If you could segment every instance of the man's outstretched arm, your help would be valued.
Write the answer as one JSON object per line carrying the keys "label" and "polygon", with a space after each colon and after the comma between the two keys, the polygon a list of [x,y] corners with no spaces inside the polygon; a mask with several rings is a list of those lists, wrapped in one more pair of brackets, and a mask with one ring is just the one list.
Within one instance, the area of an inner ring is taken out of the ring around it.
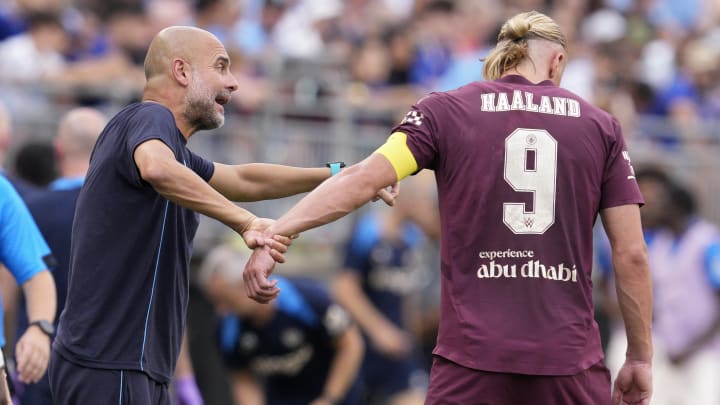
{"label": "man's outstretched arm", "polygon": [[[265,237],[276,235],[295,235],[307,230],[332,222],[352,212],[371,200],[380,191],[396,183],[399,177],[393,165],[383,154],[375,153],[358,163],[344,170],[339,174],[324,182],[300,201],[265,231]],[[269,302],[279,294],[279,289],[268,278],[274,269],[274,263],[268,255],[269,249],[256,249],[247,264],[244,274],[245,288],[250,297],[260,302]]]}
{"label": "man's outstretched arm", "polygon": [[272,164],[256,163],[237,165],[227,165],[215,163],[215,170],[209,184],[227,198],[232,201],[243,202],[256,201],[286,197],[310,191],[331,176],[331,170],[327,168],[304,168]]}

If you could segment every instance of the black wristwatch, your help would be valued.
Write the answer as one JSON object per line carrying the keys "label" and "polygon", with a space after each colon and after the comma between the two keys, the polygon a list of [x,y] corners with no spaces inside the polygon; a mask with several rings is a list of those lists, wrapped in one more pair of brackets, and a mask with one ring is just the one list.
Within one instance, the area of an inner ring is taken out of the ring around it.
{"label": "black wristwatch", "polygon": [[330,162],[326,163],[326,167],[330,168],[331,170],[331,177],[340,172],[340,169],[346,167],[345,163],[341,161],[336,161],[338,162]]}
{"label": "black wristwatch", "polygon": [[36,326],[44,333],[48,336],[52,338],[53,337],[55,332],[55,328],[54,325],[50,322],[46,320],[37,320],[30,323],[29,326]]}

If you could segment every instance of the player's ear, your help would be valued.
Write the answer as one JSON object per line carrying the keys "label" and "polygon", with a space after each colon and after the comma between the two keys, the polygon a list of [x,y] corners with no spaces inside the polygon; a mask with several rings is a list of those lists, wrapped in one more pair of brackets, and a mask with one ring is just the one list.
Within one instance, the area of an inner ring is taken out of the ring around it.
{"label": "player's ear", "polygon": [[557,85],[559,85],[564,69],[566,58],[564,52],[556,52],[553,56],[550,63],[548,73],[549,79]]}
{"label": "player's ear", "polygon": [[188,86],[190,81],[191,69],[189,63],[179,58],[173,60],[171,68],[172,69],[171,73],[174,79],[183,86]]}

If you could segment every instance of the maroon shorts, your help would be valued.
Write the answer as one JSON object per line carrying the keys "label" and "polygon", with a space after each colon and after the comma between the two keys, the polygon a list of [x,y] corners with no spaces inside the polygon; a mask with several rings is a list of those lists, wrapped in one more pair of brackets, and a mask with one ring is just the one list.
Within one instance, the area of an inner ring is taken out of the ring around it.
{"label": "maroon shorts", "polygon": [[441,357],[435,355],[431,372],[429,389],[425,405],[451,405],[527,405],[531,404],[544,405],[607,405],[611,403],[610,373],[602,361],[575,375],[569,376],[551,376],[488,372],[467,368]]}

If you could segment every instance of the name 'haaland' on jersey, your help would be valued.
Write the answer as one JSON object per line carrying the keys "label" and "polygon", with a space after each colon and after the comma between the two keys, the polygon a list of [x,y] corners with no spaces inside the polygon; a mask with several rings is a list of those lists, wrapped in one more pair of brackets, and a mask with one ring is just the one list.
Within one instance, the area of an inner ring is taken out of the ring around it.
{"label": "name 'haaland' on jersey", "polygon": [[[481,279],[494,278],[539,278],[567,282],[577,282],[577,269],[576,265],[568,266],[564,263],[560,263],[555,265],[547,265],[538,260],[531,259],[535,256],[533,251],[513,251],[514,254],[507,254],[501,257],[527,257],[531,258],[522,264],[504,264],[491,260],[487,263],[481,264],[477,271],[477,277]],[[479,252],[479,258],[498,257],[491,254],[496,251],[486,252]],[[507,251],[499,251],[502,253],[507,253]]]}
{"label": "name 'haaland' on jersey", "polygon": [[539,103],[535,102],[535,95],[531,92],[526,91],[514,90],[511,99],[506,92],[490,93],[483,93],[481,96],[482,103],[481,110],[487,112],[499,112],[515,110],[519,110],[572,117],[581,117],[580,103],[576,100],[564,97],[549,97],[544,95],[540,97]]}

